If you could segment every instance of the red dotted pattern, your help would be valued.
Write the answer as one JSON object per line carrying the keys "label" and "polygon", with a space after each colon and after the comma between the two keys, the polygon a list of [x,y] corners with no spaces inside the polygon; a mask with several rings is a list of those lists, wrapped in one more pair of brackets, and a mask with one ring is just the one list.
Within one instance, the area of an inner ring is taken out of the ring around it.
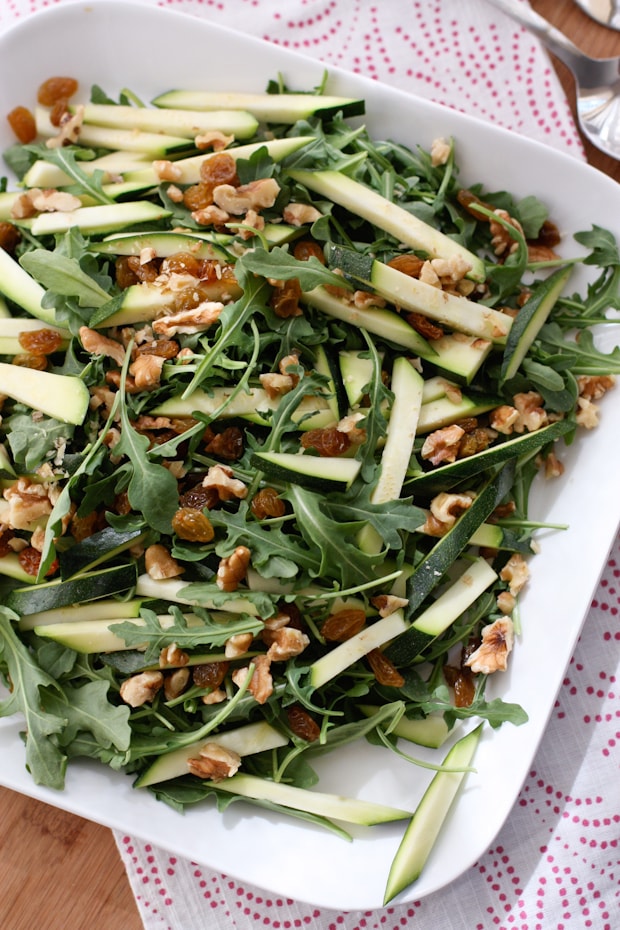
{"label": "red dotted pattern", "polygon": [[[147,930],[201,930],[209,907],[209,928],[247,930],[257,926],[279,930],[319,926],[323,930],[399,930],[404,927],[463,927],[480,930],[616,930],[620,924],[620,786],[617,748],[620,740],[620,535],[606,566],[579,641],[560,690],[545,737],[515,805],[494,846],[466,873],[449,887],[420,901],[377,910],[341,913],[271,896],[259,889],[170,856],[167,852],[118,834],[117,839]],[[458,915],[457,924],[448,924],[446,915]]]}
{"label": "red dotted pattern", "polygon": [[[339,913],[275,897],[119,833],[116,838],[147,930],[190,930],[264,927],[279,930],[319,926],[323,930],[396,930],[405,927],[446,927],[451,915],[458,915],[458,925],[480,930],[616,930],[620,925],[620,799],[617,746],[620,739],[620,704],[618,697],[620,541],[616,543],[556,703],[544,741],[517,802],[494,847],[455,884],[422,901],[369,912]],[[385,0],[372,4],[362,0],[175,0],[141,0],[146,4],[168,7],[255,35],[274,43],[474,115],[583,157],[583,150],[566,101],[546,56],[530,36],[491,10],[484,0]],[[0,31],[32,12],[64,2],[60,0],[5,0],[0,6]]]}

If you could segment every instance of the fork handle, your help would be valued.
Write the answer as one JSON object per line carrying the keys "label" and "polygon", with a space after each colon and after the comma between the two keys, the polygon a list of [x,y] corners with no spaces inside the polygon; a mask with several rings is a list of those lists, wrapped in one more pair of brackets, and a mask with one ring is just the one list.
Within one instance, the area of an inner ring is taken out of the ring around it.
{"label": "fork handle", "polygon": [[562,33],[536,12],[526,3],[519,2],[519,0],[486,0],[533,33],[548,47],[550,51],[574,72],[578,62],[584,58],[584,53]]}

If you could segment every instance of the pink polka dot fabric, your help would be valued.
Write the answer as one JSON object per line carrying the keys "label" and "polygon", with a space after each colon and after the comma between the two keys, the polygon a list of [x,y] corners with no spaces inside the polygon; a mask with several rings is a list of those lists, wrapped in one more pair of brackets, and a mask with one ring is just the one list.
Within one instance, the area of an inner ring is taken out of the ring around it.
{"label": "pink polka dot fabric", "polygon": [[[581,637],[563,683],[542,744],[509,818],[488,852],[453,885],[422,900],[372,911],[342,913],[281,898],[120,833],[115,835],[146,930],[246,930],[258,926],[280,930],[309,927],[331,930],[392,930],[405,927],[446,930],[615,930],[620,926],[620,784],[618,758],[620,735],[620,537],[610,555]],[[556,75],[537,41],[479,0],[233,0],[139,0],[146,5],[165,6],[233,28],[314,57],[325,63],[354,71],[529,136],[583,158],[583,149]],[[59,4],[64,0],[4,0],[0,5],[0,30],[39,9]]]}

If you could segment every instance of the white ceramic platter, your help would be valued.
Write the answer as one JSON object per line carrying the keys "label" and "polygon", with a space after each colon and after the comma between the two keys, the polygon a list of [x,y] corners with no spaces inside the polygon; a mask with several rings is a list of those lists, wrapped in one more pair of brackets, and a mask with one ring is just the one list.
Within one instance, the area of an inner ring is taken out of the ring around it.
{"label": "white ceramic platter", "polygon": [[[469,776],[422,877],[401,899],[416,900],[449,884],[486,851],[509,814],[540,741],[620,518],[620,499],[613,465],[620,440],[620,404],[612,392],[602,403],[601,425],[560,453],[567,467],[563,479],[538,486],[531,516],[571,526],[567,531],[542,536],[540,554],[532,561],[533,578],[521,603],[523,633],[516,644],[509,672],[493,683],[493,693],[525,706],[530,718],[526,726],[486,730],[476,757],[477,774]],[[403,824],[360,830],[352,844],[292,819],[282,820],[238,802],[222,816],[209,805],[181,815],[132,787],[130,779],[93,764],[71,764],[64,793],[35,787],[25,769],[20,719],[0,720],[0,780],[5,786],[144,839],[274,893],[331,908],[351,910],[381,907],[388,870],[402,834]],[[92,3],[67,3],[28,18],[0,39],[0,115],[19,103],[32,104],[41,81],[60,72],[77,77],[85,93],[96,82],[112,96],[129,87],[145,100],[174,87],[261,91],[279,72],[294,90],[310,89],[320,83],[324,71],[318,63],[183,14],[112,0]],[[463,185],[482,181],[489,190],[508,189],[521,196],[533,194],[544,200],[565,237],[564,254],[581,253],[570,234],[598,223],[620,236],[620,187],[596,171],[549,148],[357,76],[333,70],[328,91],[365,97],[371,134],[429,148],[438,136],[455,136]],[[363,744],[335,754],[321,765],[321,788],[413,809],[431,774],[401,761],[386,751]],[[12,143],[5,121],[0,118],[0,149]]]}

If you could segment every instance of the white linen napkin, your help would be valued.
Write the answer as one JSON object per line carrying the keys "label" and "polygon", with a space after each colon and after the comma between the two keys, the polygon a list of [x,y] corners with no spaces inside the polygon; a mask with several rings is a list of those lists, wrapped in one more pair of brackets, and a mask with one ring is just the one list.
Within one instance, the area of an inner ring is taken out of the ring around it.
{"label": "white linen napkin", "polygon": [[[539,751],[508,821],[487,853],[453,885],[420,901],[372,911],[342,913],[277,897],[116,831],[115,836],[146,930],[248,930],[256,925],[277,930],[310,926],[325,930],[393,930],[407,926],[438,930],[538,930],[544,928],[609,930],[618,925],[620,858],[618,846],[620,831],[617,749],[620,732],[618,690],[619,673],[620,543],[616,542]],[[558,79],[539,43],[481,0],[285,0],[139,0],[146,4],[165,6],[242,31],[322,60],[327,65],[348,69],[503,126],[583,158],[583,148]],[[0,31],[49,4],[48,0],[16,0],[0,6]]]}

